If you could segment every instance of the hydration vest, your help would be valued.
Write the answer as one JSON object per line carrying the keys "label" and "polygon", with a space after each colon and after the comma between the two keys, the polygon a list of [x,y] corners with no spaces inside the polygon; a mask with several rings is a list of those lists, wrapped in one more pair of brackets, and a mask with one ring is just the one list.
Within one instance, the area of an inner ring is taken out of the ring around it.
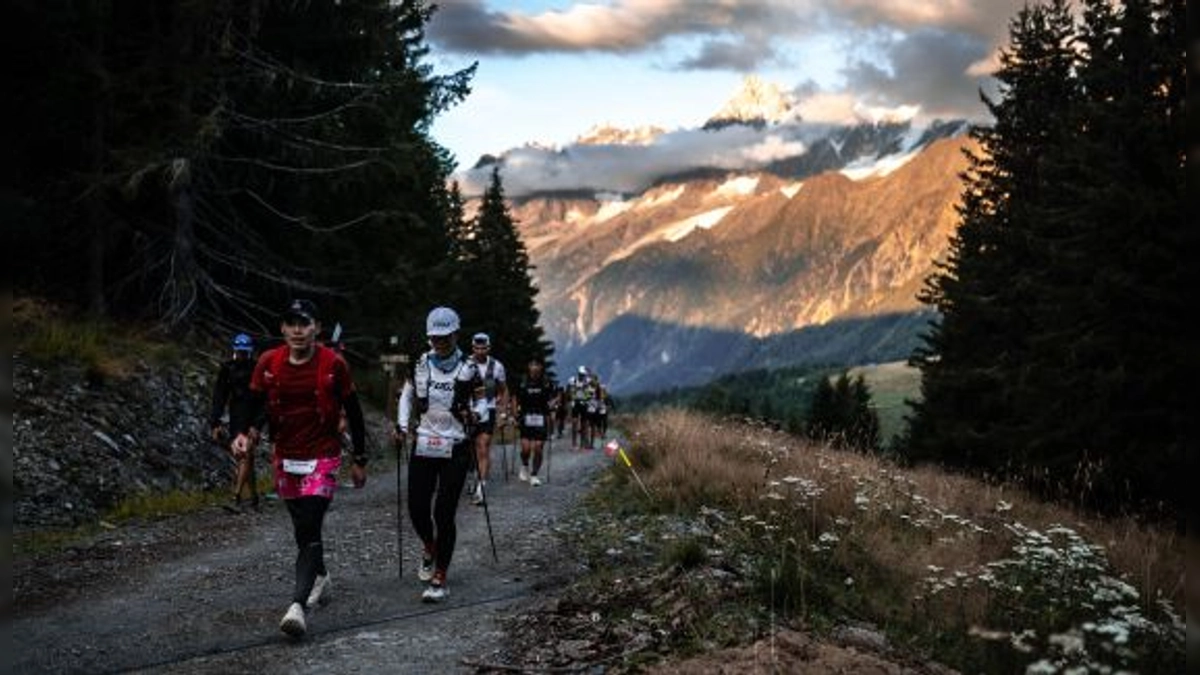
{"label": "hydration vest", "polygon": [[[317,362],[317,379],[314,385],[318,412],[322,423],[329,419],[340,415],[340,400],[341,392],[336,391],[334,364],[341,357],[332,349],[319,344],[315,348],[314,358]],[[286,367],[291,348],[285,345],[270,351],[270,365],[264,378],[269,402],[272,409],[276,409],[280,401],[278,374]]]}

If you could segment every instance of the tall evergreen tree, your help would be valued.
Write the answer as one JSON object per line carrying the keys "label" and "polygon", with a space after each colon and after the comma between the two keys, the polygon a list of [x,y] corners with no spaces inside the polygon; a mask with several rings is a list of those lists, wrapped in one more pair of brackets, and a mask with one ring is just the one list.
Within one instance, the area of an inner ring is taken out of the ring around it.
{"label": "tall evergreen tree", "polygon": [[470,285],[465,306],[469,308],[464,318],[468,326],[492,334],[497,343],[496,352],[504,354],[510,366],[522,370],[528,360],[535,357],[549,360],[554,348],[545,338],[540,322],[540,314],[535,304],[537,290],[530,275],[531,267],[526,249],[518,234],[505,197],[500,173],[497,167],[492,173],[491,181],[482,198],[478,214],[471,226],[465,229],[466,239],[458,241],[457,248],[467,269],[465,273]]}
{"label": "tall evergreen tree", "polygon": [[1000,100],[983,99],[996,122],[991,126],[976,126],[970,133],[982,148],[979,154],[969,153],[958,229],[952,239],[948,258],[926,282],[919,299],[938,308],[940,316],[911,360],[922,372],[922,400],[914,404],[904,445],[908,458],[927,460],[1013,477],[1022,469],[1030,433],[1020,415],[1022,404],[1017,395],[1031,364],[1029,337],[1034,325],[1029,311],[1038,298],[1037,272],[1044,263],[1035,225],[1048,188],[1042,165],[1053,148],[1065,147],[1071,130],[1052,111],[1063,102],[1075,99],[1070,75],[1074,66],[1073,21],[1067,3],[1057,0],[1049,4],[1024,7],[1010,24],[1010,45],[1001,52]]}
{"label": "tall evergreen tree", "polygon": [[5,171],[3,193],[17,210],[17,242],[26,253],[15,268],[16,287],[91,306],[95,314],[154,319],[171,329],[215,322],[271,330],[280,297],[299,292],[321,296],[331,315],[349,321],[352,334],[389,334],[397,324],[416,320],[433,289],[442,287],[449,272],[445,184],[451,158],[427,133],[434,117],[466,95],[473,68],[437,77],[425,63],[424,27],[433,9],[423,1],[351,0],[335,3],[219,2],[215,0],[146,2],[128,0],[82,3],[53,0],[45,3],[19,2],[12,17],[29,34],[11,43],[27,57],[18,84],[27,132],[18,147],[23,169]]}
{"label": "tall evergreen tree", "polygon": [[1108,510],[1134,508],[1179,514],[1184,506],[1184,404],[1189,373],[1195,371],[1181,290],[1196,243],[1195,229],[1184,226],[1183,173],[1182,3],[1132,0],[1117,8],[1102,0],[1087,1],[1078,26],[1062,2],[1025,8],[1011,26],[1011,44],[1002,59],[1000,100],[988,103],[996,124],[972,132],[983,148],[966,173],[961,222],[946,263],[928,280],[921,299],[938,307],[942,316],[911,360],[921,368],[923,401],[914,405],[904,449],[911,459],[937,461],[1019,480],[1046,493]]}

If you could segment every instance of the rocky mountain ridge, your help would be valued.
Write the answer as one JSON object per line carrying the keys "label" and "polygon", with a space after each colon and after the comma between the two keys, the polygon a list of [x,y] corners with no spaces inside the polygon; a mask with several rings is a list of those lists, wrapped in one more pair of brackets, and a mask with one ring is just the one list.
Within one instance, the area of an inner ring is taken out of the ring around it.
{"label": "rocky mountain ridge", "polygon": [[[607,342],[630,345],[627,352],[598,354],[587,346],[628,316],[680,331],[726,331],[765,341],[799,330],[878,317],[894,327],[893,314],[918,314],[924,309],[914,298],[936,259],[944,254],[957,219],[958,173],[965,168],[966,139],[952,136],[885,156],[882,161],[849,163],[838,171],[826,171],[804,180],[789,180],[768,172],[747,172],[718,177],[701,177],[658,185],[633,199],[545,196],[516,201],[512,209],[533,262],[544,326],[558,347],[560,361],[571,367],[585,361],[611,376],[616,390],[640,381],[649,387],[653,379],[630,372],[630,364],[657,361],[709,372],[712,356],[700,360],[683,344],[664,350],[676,340],[660,333],[653,358],[630,340],[614,335]],[[911,334],[896,337],[895,349],[873,355],[884,358],[903,358],[915,343]],[[905,323],[923,327],[926,318]]]}
{"label": "rocky mountain ridge", "polygon": [[[716,356],[768,352],[778,355],[796,332],[844,343],[815,350],[853,364],[877,358],[904,359],[929,318],[915,296],[938,258],[945,253],[957,219],[961,172],[968,166],[963,150],[977,149],[967,137],[968,124],[960,120],[916,124],[912,110],[865,110],[844,124],[799,121],[796,102],[776,86],[750,77],[739,92],[701,129],[671,131],[625,145],[622,131],[605,128],[593,135],[612,139],[613,144],[577,145],[546,151],[527,146],[496,157],[518,227],[530,255],[544,329],[557,348],[556,361],[569,371],[581,363],[597,368],[616,392],[670,385],[675,379],[647,371],[680,370],[708,374],[763,365],[755,358],[740,364]],[[795,354],[791,366],[812,360],[810,354]],[[845,335],[830,326],[849,326]]]}

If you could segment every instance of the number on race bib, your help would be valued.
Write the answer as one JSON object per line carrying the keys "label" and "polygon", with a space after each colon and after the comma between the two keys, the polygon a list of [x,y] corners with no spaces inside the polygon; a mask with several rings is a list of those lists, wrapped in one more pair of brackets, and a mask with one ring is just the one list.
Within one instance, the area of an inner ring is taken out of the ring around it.
{"label": "number on race bib", "polygon": [[416,445],[414,452],[416,456],[438,458],[448,458],[452,455],[453,442],[449,439],[436,435],[418,432],[417,436]]}
{"label": "number on race bib", "polygon": [[526,427],[540,427],[544,426],[544,415],[529,413],[524,416],[524,422]]}
{"label": "number on race bib", "polygon": [[282,460],[282,467],[285,473],[302,476],[311,474],[317,467],[317,459],[305,460],[285,459]]}

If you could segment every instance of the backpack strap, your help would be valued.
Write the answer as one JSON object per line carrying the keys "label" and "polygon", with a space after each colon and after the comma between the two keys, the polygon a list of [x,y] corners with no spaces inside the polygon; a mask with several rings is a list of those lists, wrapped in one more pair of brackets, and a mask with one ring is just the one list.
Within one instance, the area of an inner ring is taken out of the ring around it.
{"label": "backpack strap", "polygon": [[341,357],[336,351],[323,345],[316,345],[317,370],[316,397],[318,410],[323,421],[338,415],[345,392],[341,391],[340,383],[337,382],[335,369],[337,362]]}
{"label": "backpack strap", "polygon": [[[337,383],[335,368],[340,355],[326,346],[318,344],[315,348],[314,357],[317,361],[317,376],[314,388],[317,409],[322,421],[337,415],[344,395]],[[270,375],[266,380],[269,401],[274,409],[281,401],[279,384],[280,374],[286,366],[291,351],[286,344],[273,350],[268,371]]]}

